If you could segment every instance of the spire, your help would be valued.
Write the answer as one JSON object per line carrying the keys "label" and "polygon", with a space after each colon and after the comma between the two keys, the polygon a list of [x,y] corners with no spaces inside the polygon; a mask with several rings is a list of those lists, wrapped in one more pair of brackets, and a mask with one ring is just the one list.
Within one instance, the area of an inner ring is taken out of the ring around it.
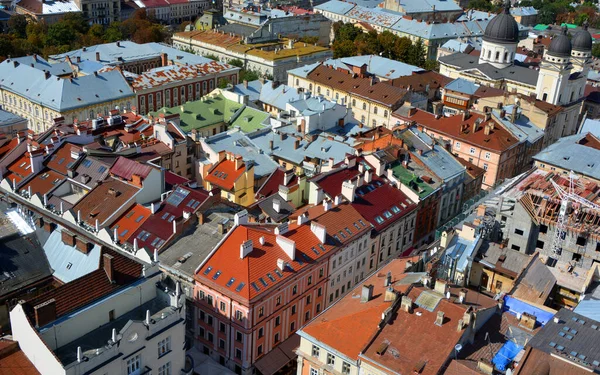
{"label": "spire", "polygon": [[505,1],[504,6],[504,13],[506,14],[510,14],[510,10],[511,4],[510,0],[506,0],[508,1]]}
{"label": "spire", "polygon": [[566,25],[566,24],[562,26],[561,31],[563,35],[567,35],[568,33],[568,29]]}
{"label": "spire", "polygon": [[588,30],[589,24],[588,20],[587,19],[583,22],[582,27],[583,29],[587,31]]}

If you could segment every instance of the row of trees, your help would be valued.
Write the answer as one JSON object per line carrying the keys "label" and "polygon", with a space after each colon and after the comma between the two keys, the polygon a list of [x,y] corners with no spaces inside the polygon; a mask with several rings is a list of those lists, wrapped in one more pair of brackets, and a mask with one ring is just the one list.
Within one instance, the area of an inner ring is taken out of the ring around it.
{"label": "row of trees", "polygon": [[335,40],[332,47],[333,48],[334,58],[362,55],[369,55],[373,54],[400,61],[413,65],[432,70],[437,67],[437,61],[426,59],[426,52],[423,43],[420,39],[414,43],[408,37],[400,37],[388,31],[380,33],[373,31],[365,33],[359,28],[349,23],[337,22],[333,25],[335,36]]}
{"label": "row of trees", "polygon": [[9,56],[19,56],[31,54],[39,54],[45,57],[49,55],[61,53],[86,46],[122,40],[131,40],[138,43],[159,42],[166,40],[169,36],[168,31],[161,25],[147,17],[145,10],[141,9],[134,13],[132,17],[122,22],[114,22],[107,26],[97,24],[89,25],[79,13],[68,13],[59,21],[49,26],[43,21],[38,22],[23,15],[12,15],[8,22],[9,33],[0,34],[0,59],[4,60]]}

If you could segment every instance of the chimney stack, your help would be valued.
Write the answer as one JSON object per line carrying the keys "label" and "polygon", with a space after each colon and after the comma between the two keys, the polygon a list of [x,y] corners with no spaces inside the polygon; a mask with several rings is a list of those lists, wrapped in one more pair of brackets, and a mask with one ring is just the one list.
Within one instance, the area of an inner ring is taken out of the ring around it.
{"label": "chimney stack", "polygon": [[392,276],[391,272],[388,272],[385,278],[384,283],[384,287],[386,287],[391,286],[392,282]]}
{"label": "chimney stack", "polygon": [[74,247],[76,242],[75,239],[75,235],[72,233],[64,229],[63,229],[61,233],[62,241],[66,246]]}
{"label": "chimney stack", "polygon": [[438,311],[437,314],[435,322],[435,325],[440,326],[442,326],[444,322],[444,312],[442,311]]}
{"label": "chimney stack", "polygon": [[460,303],[465,303],[466,297],[468,290],[466,289],[461,289],[459,292],[459,299],[458,299]]}
{"label": "chimney stack", "polygon": [[96,61],[100,61],[100,52],[96,52],[95,55],[96,57]]}
{"label": "chimney stack", "polygon": [[113,258],[115,258],[111,255],[109,254],[103,254],[103,263],[104,269],[110,282],[113,283],[115,282],[114,267]]}
{"label": "chimney stack", "polygon": [[361,303],[365,303],[371,300],[373,292],[373,285],[364,285],[362,286],[361,299]]}
{"label": "chimney stack", "polygon": [[244,259],[253,249],[253,244],[252,240],[246,240],[248,241],[244,241],[240,246],[240,259]]}
{"label": "chimney stack", "polygon": [[412,306],[413,302],[411,298],[407,296],[403,296],[401,300],[401,308],[404,312],[411,313],[412,313]]}
{"label": "chimney stack", "polygon": [[56,303],[54,298],[49,300],[35,306],[34,307],[35,323],[37,328],[42,327],[51,322],[56,320]]}
{"label": "chimney stack", "polygon": [[397,296],[396,292],[395,291],[391,285],[390,287],[386,288],[384,296],[384,302],[391,302],[396,300]]}
{"label": "chimney stack", "polygon": [[275,198],[272,202],[273,202],[273,209],[276,213],[280,213],[281,209],[281,203],[280,199]]}
{"label": "chimney stack", "polygon": [[437,279],[435,285],[434,290],[439,293],[445,296],[447,291],[448,286],[446,281],[442,279]]}

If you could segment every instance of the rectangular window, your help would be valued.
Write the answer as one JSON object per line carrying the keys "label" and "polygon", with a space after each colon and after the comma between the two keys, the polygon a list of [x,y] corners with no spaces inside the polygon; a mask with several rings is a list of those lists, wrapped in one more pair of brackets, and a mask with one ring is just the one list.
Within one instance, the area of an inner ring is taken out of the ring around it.
{"label": "rectangular window", "polygon": [[470,154],[474,155],[476,151],[477,150],[473,147],[471,147],[470,150]]}
{"label": "rectangular window", "polygon": [[312,368],[311,366],[310,371],[310,375],[319,375],[318,369]]}
{"label": "rectangular window", "polygon": [[141,356],[142,355],[138,354],[127,360],[127,374],[130,375],[135,374],[140,369],[141,363]]}
{"label": "rectangular window", "polygon": [[347,375],[351,374],[350,373],[350,368],[351,368],[349,363],[345,362],[343,362],[342,367],[342,374]]}
{"label": "rectangular window", "polygon": [[158,375],[170,375],[172,374],[171,369],[171,364],[172,363],[168,362],[163,365],[159,367]]}
{"label": "rectangular window", "polygon": [[236,348],[235,353],[235,357],[236,359],[240,359],[241,361],[242,355],[242,351],[238,348]]}
{"label": "rectangular window", "polygon": [[237,331],[236,332],[236,341],[238,342],[242,342],[243,338],[243,336],[241,332]]}
{"label": "rectangular window", "polygon": [[171,340],[170,336],[158,342],[158,357],[160,357],[164,355],[170,351],[171,349]]}
{"label": "rectangular window", "polygon": [[514,233],[518,235],[523,235],[524,233],[524,231],[520,229],[516,229],[515,228]]}
{"label": "rectangular window", "polygon": [[490,160],[491,158],[491,154],[490,152],[486,152],[484,156],[486,158],[484,159]]}
{"label": "rectangular window", "polygon": [[275,327],[278,327],[280,324],[280,318],[279,316],[275,318]]}
{"label": "rectangular window", "polygon": [[274,336],[274,342],[277,343],[280,341],[280,334],[278,333],[277,332]]}
{"label": "rectangular window", "polygon": [[318,346],[314,345],[312,347],[312,355],[313,357],[317,357],[318,359],[320,352],[320,348]]}
{"label": "rectangular window", "polygon": [[335,364],[335,356],[329,353],[327,355],[327,365],[332,366],[332,368]]}
{"label": "rectangular window", "polygon": [[235,315],[237,320],[241,320],[243,319],[243,315],[242,311],[238,310],[235,313]]}
{"label": "rectangular window", "polygon": [[220,303],[220,309],[221,311],[225,311],[226,309],[226,303],[222,301]]}
{"label": "rectangular window", "polygon": [[262,338],[264,335],[264,328],[261,327],[258,332],[258,338]]}
{"label": "rectangular window", "polygon": [[224,333],[225,331],[225,327],[226,327],[224,323],[222,322],[220,322],[219,325],[219,331]]}

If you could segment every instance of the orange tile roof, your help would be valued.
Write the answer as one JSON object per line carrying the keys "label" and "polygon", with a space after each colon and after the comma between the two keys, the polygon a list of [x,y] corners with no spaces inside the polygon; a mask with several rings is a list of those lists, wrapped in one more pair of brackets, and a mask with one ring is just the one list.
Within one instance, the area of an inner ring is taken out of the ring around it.
{"label": "orange tile roof", "polygon": [[21,350],[17,342],[15,341],[10,341],[2,339],[0,342],[0,375],[39,375],[40,373]]}
{"label": "orange tile roof", "polygon": [[127,201],[140,190],[136,187],[112,178],[110,178],[97,186],[81,199],[72,209],[75,216],[80,211],[81,220],[86,222],[90,225],[95,225],[96,219],[101,224],[112,215]]}
{"label": "orange tile roof", "polygon": [[245,163],[239,169],[235,170],[235,161],[226,159],[215,165],[209,172],[205,178],[205,180],[209,182],[213,185],[217,186],[226,190],[231,191],[234,187],[234,185],[238,178],[244,173],[245,169]]}
{"label": "orange tile roof", "polygon": [[[506,151],[519,143],[518,139],[492,119],[486,121],[483,115],[472,113],[468,119],[463,121],[463,115],[456,115],[449,117],[442,116],[438,118],[433,114],[419,109],[417,109],[414,115],[405,117],[406,120],[415,121],[418,125],[422,125],[426,128],[464,142],[468,144],[476,145],[481,148],[501,152]],[[489,123],[493,123],[495,127],[491,130],[489,135],[485,135],[484,128]],[[477,131],[473,132],[473,125],[477,119],[482,120],[478,127]],[[460,131],[463,125],[467,125],[467,131]],[[404,119],[404,116],[395,114],[397,116]]]}
{"label": "orange tile roof", "polygon": [[114,232],[114,229],[117,229],[119,239],[121,243],[126,242],[142,225],[151,215],[151,211],[145,207],[139,204],[136,204],[125,212],[114,224],[111,228],[111,236]]}
{"label": "orange tile roof", "polygon": [[[232,230],[224,241],[205,262],[197,273],[195,278],[199,282],[210,286],[215,285],[234,295],[250,300],[280,285],[311,266],[317,260],[330,253],[335,248],[330,244],[322,244],[325,251],[321,249],[319,240],[311,231],[310,222],[302,225],[290,224],[288,232],[282,236],[295,242],[296,248],[295,260],[291,260],[285,252],[276,242],[275,226],[243,225]],[[252,252],[240,260],[240,245],[247,240],[252,240],[253,246]],[[277,259],[282,259],[291,265],[291,269],[287,267],[281,272],[282,277],[277,274]],[[262,236],[265,241],[264,245],[259,244]],[[234,282],[227,286],[231,278],[235,278]],[[312,247],[318,250],[319,255],[312,251]],[[241,282],[245,284],[242,288],[238,288]],[[265,281],[266,285],[262,283],[261,279]],[[215,279],[219,271],[219,276]],[[254,288],[253,283],[258,289]],[[272,278],[268,277],[268,273]]]}
{"label": "orange tile roof", "polygon": [[19,144],[18,137],[16,137],[11,140],[0,146],[0,159]]}
{"label": "orange tile roof", "polygon": [[[465,332],[457,330],[458,321],[462,319],[467,306],[462,304],[455,304],[446,299],[442,298],[433,312],[429,311],[418,306],[414,303],[422,292],[427,289],[421,287],[413,287],[407,295],[413,300],[413,313],[408,313],[400,309],[390,322],[382,328],[361,355],[362,360],[373,364],[379,367],[384,367],[397,373],[406,374],[412,374],[418,363],[426,362],[421,375],[437,375]],[[442,326],[435,325],[438,310],[444,312],[444,322]],[[390,343],[382,355],[376,354],[384,340]]]}
{"label": "orange tile roof", "polygon": [[7,168],[9,172],[5,178],[12,182],[13,178],[18,184],[24,179],[28,177],[32,172],[31,170],[30,155],[29,153],[25,153],[20,157],[8,166]]}
{"label": "orange tile roof", "polygon": [[21,189],[27,190],[31,186],[31,195],[39,194],[43,195],[47,193],[56,186],[67,177],[61,174],[49,169],[45,169],[40,172],[23,187]]}
{"label": "orange tile roof", "polygon": [[[378,272],[364,281],[356,288],[303,328],[302,331],[320,342],[333,348],[350,358],[357,359],[359,354],[368,343],[381,319],[381,314],[390,306],[390,302],[384,302],[384,293],[386,289],[383,285],[383,279],[388,272],[392,273],[393,284],[405,277],[404,272],[408,260],[417,261],[419,257],[412,257],[393,260]],[[362,285],[369,285],[373,285],[373,297],[368,303],[361,303],[359,298],[354,298],[361,293]],[[394,285],[394,289],[399,292],[406,292],[410,285]]]}

